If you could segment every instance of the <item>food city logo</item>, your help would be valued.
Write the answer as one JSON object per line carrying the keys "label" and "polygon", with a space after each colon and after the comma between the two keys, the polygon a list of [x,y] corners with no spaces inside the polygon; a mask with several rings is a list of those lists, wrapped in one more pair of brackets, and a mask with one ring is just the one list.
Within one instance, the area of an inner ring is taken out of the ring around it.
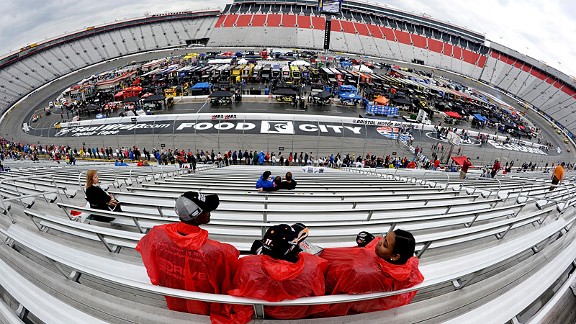
{"label": "food city logo", "polygon": [[[113,124],[93,126],[81,126],[61,128],[54,136],[59,137],[67,136],[76,137],[114,135],[129,135],[138,130],[147,130],[151,129],[163,133],[172,132],[173,123],[156,124],[140,123],[138,124]],[[275,121],[261,121],[259,130],[261,134],[293,135],[297,133],[304,134],[308,133],[337,134],[341,134],[345,131],[349,131],[356,135],[361,135],[362,126],[354,126],[322,124],[302,123],[297,125],[291,121]],[[175,132],[181,132],[192,131],[196,132],[203,131],[249,131],[258,129],[257,123],[226,120],[222,121],[183,122],[175,128]]]}
{"label": "food city logo", "polygon": [[[292,121],[261,121],[260,128],[260,134],[269,134],[292,135],[296,133],[296,129],[303,132],[313,132],[328,133],[332,132],[340,135],[344,129],[348,130],[357,135],[361,135],[361,129],[364,127],[354,126],[318,124],[311,124],[305,123],[301,124],[296,128]],[[255,123],[247,122],[221,122],[214,124],[211,122],[201,122],[197,123],[193,122],[185,122],[176,128],[176,131],[180,131],[188,129],[194,129],[197,131],[207,130],[213,128],[217,130],[231,130],[244,131],[256,129],[257,125]]]}
{"label": "food city logo", "polygon": [[170,127],[172,125],[170,123],[162,124],[153,124],[143,123],[139,124],[112,124],[95,126],[77,127],[69,127],[61,129],[53,136],[60,137],[67,135],[73,137],[93,136],[112,135],[118,135],[122,131],[132,131],[140,129],[165,129]]}

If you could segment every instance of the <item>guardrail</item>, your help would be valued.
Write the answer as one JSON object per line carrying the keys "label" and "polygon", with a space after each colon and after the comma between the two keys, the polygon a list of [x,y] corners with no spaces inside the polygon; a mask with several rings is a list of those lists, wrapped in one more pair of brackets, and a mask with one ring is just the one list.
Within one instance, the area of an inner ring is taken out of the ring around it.
{"label": "guardrail", "polygon": [[[52,175],[48,177],[44,176],[43,177],[39,177],[39,179],[45,178],[49,178],[54,186],[56,190],[45,191],[33,194],[22,194],[22,193],[17,185],[14,186],[19,195],[15,197],[9,198],[4,198],[0,199],[0,202],[6,214],[10,219],[12,224],[16,222],[5,202],[16,201],[20,201],[24,205],[23,201],[21,200],[25,198],[38,197],[42,196],[46,201],[46,194],[50,194],[55,193],[63,203],[64,201],[55,181]],[[22,177],[7,178],[0,180],[0,187],[4,187],[2,185],[8,182],[20,180],[25,179],[29,179],[31,176],[20,176]]]}

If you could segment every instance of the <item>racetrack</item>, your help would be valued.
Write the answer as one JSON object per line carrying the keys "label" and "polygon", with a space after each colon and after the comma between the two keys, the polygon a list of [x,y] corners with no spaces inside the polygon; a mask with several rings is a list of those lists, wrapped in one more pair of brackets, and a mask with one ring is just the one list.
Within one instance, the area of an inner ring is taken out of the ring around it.
{"label": "racetrack", "polygon": [[[77,137],[53,137],[56,130],[37,131],[27,134],[22,130],[22,123],[28,121],[33,112],[44,107],[66,88],[75,83],[94,74],[116,68],[134,61],[145,61],[172,55],[183,55],[194,50],[186,49],[178,49],[138,54],[109,61],[76,72],[61,78],[36,91],[6,115],[0,126],[0,134],[7,138],[26,143],[69,145],[78,148],[84,144],[89,147],[96,146],[126,147],[135,145],[141,148],[161,148],[162,143],[167,148],[199,149],[220,151],[231,150],[265,150],[276,151],[283,147],[286,152],[312,152],[316,155],[328,155],[336,152],[363,155],[369,152],[376,155],[386,155],[395,152],[401,156],[409,154],[405,147],[393,140],[385,139],[374,132],[363,138],[328,136],[294,135],[288,137],[245,133],[239,134],[220,134],[216,136],[209,133],[180,134],[116,135]],[[528,111],[527,116],[542,132],[544,138],[562,148],[562,155],[552,152],[547,156],[496,149],[489,145],[464,147],[462,153],[471,156],[476,164],[490,164],[496,158],[501,158],[503,163],[514,160],[516,166],[526,161],[536,162],[541,165],[547,162],[572,161],[575,154],[566,152],[566,146],[546,121],[532,111]],[[514,100],[483,84],[449,72],[403,63],[418,69],[433,72],[490,94],[518,109],[522,110]],[[290,107],[270,106],[260,103],[242,102],[233,112],[248,112],[252,110],[269,113],[318,114],[318,109],[311,109],[307,111],[297,110]],[[355,108],[346,108],[332,107],[323,109],[320,113],[328,115],[357,117],[362,110]],[[414,144],[423,147],[425,154],[430,155],[430,147],[437,140],[417,133],[416,131]],[[193,105],[182,105],[180,112],[177,105],[172,113],[193,113],[200,110]],[[33,126],[43,128],[53,124],[55,120],[60,120],[58,115],[55,119],[41,119]],[[201,112],[210,113],[221,113],[230,109],[224,109],[204,107]],[[213,50],[202,47],[202,51]],[[217,49],[223,51],[236,49]]]}

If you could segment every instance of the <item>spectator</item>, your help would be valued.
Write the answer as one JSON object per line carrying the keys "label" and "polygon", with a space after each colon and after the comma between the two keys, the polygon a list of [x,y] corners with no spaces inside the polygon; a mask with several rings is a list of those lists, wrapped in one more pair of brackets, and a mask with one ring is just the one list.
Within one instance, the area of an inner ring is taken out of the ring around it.
{"label": "spectator", "polygon": [[296,188],[297,184],[298,183],[294,180],[291,172],[286,172],[285,177],[285,181],[282,181],[281,185],[280,186],[281,189],[285,189],[292,190]]}
{"label": "spectator", "polygon": [[563,179],[564,177],[564,170],[565,162],[563,162],[557,166],[554,171],[552,177],[552,184],[549,190],[554,190]]}
{"label": "spectator", "polygon": [[267,191],[265,192],[274,191],[279,191],[277,190],[281,189],[282,183],[282,179],[280,176],[276,176],[274,179],[272,187],[263,187],[258,189],[259,192]]}
{"label": "spectator", "polygon": [[[88,170],[86,177],[86,193],[85,191],[86,199],[90,203],[90,208],[104,210],[109,211],[113,211],[122,212],[120,202],[111,195],[107,193],[98,185],[99,181],[99,177],[96,170]],[[92,215],[88,218],[98,221],[109,222],[115,219],[113,218],[104,216]]]}
{"label": "spectator", "polygon": [[115,164],[115,166],[127,166],[129,165],[125,162],[124,161],[123,159],[117,160],[119,159],[116,159]]}
{"label": "spectator", "polygon": [[[326,294],[362,294],[405,289],[421,283],[424,279],[418,268],[418,258],[414,257],[415,241],[411,233],[399,229],[389,232],[385,237],[381,237],[371,240],[365,247],[343,248],[326,248],[320,256],[329,262],[326,278]],[[370,300],[355,302],[333,304],[329,305],[329,310],[322,316],[339,316],[384,310],[408,304],[417,292],[413,291],[397,295]],[[369,239],[365,234],[362,240],[357,240],[361,246],[365,244],[364,240]]]}
{"label": "spectator", "polygon": [[271,173],[270,171],[265,171],[261,177],[258,180],[256,184],[256,189],[260,189],[269,188],[267,189],[274,187],[274,184],[272,180],[270,179]]}
{"label": "spectator", "polygon": [[[191,191],[185,193],[178,198],[175,205],[175,210],[181,222],[155,226],[140,241],[135,249],[140,252],[149,277],[152,284],[167,287],[207,293],[218,294],[227,292],[231,287],[231,281],[236,265],[239,254],[238,250],[231,245],[209,239],[207,231],[198,226],[210,223],[210,213],[219,206],[219,198],[216,194],[206,195]],[[192,300],[188,300],[165,296],[168,308],[172,310],[204,315],[218,316],[224,306],[220,304]]]}
{"label": "spectator", "polygon": [[460,179],[465,179],[466,175],[468,171],[468,170],[472,165],[471,161],[469,157],[467,157],[465,161],[463,163],[462,167],[460,171]]}
{"label": "spectator", "polygon": [[[238,268],[233,281],[233,290],[228,291],[229,295],[260,299],[268,301],[279,301],[311,296],[320,296],[325,294],[325,284],[324,277],[327,266],[327,261],[317,256],[307,253],[301,253],[298,244],[298,233],[290,226],[286,224],[280,224],[269,228],[263,238],[262,254],[243,257],[239,260]],[[315,313],[327,310],[327,306],[322,305],[318,306],[293,306],[265,307],[265,318],[288,319],[298,319],[310,316]],[[247,323],[251,320],[254,313],[254,307],[247,305],[230,305],[228,309],[228,316],[238,323]]]}
{"label": "spectator", "polygon": [[493,165],[491,173],[491,178],[495,178],[496,175],[499,171],[501,167],[500,160],[501,159],[496,159]]}

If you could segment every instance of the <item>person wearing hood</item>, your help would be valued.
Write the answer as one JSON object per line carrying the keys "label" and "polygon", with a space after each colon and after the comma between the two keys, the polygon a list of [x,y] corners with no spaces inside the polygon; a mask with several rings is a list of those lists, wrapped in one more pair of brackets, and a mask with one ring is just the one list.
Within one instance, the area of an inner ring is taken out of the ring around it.
{"label": "person wearing hood", "polygon": [[266,155],[265,154],[263,151],[260,151],[260,153],[258,153],[258,164],[260,165],[264,165]]}
{"label": "person wearing hood", "polygon": [[271,172],[269,171],[265,171],[259,179],[257,180],[256,185],[256,189],[262,189],[265,191],[271,191],[272,188],[274,188],[274,183],[271,177]]}
{"label": "person wearing hood", "polygon": [[[301,252],[299,245],[300,234],[292,226],[285,224],[269,227],[262,240],[261,254],[247,256],[240,259],[237,270],[233,280],[233,289],[228,291],[228,295],[260,299],[268,301],[280,301],[312,296],[322,296],[325,292],[325,272],[328,264],[324,259],[312,254]],[[265,318],[286,319],[299,319],[311,316],[319,312],[327,310],[328,305],[305,306],[270,306],[264,308]],[[249,323],[254,315],[254,307],[250,305],[227,305],[228,323]]]}
{"label": "person wearing hood", "polygon": [[[319,255],[329,262],[326,278],[326,294],[364,294],[398,290],[412,287],[423,282],[424,278],[418,268],[418,258],[414,257],[415,247],[415,241],[413,235],[409,232],[399,229],[389,232],[383,237],[375,238],[370,233],[362,232],[357,239],[359,247],[345,248],[327,248]],[[340,316],[385,310],[404,305],[409,304],[417,291],[412,291],[406,293],[375,299],[355,302],[331,304],[326,312],[322,313],[320,317],[331,316]]]}
{"label": "person wearing hood", "polygon": [[[191,191],[183,194],[176,201],[175,210],[181,222],[155,226],[139,242],[135,250],[140,252],[149,277],[152,284],[167,287],[205,293],[219,294],[227,292],[231,287],[231,280],[236,268],[239,252],[234,246],[209,239],[207,231],[199,227],[210,222],[210,213],[219,206],[219,196],[214,194],[208,195]],[[165,296],[168,308],[172,310],[203,315],[217,316],[223,308],[222,304],[176,298]]]}

